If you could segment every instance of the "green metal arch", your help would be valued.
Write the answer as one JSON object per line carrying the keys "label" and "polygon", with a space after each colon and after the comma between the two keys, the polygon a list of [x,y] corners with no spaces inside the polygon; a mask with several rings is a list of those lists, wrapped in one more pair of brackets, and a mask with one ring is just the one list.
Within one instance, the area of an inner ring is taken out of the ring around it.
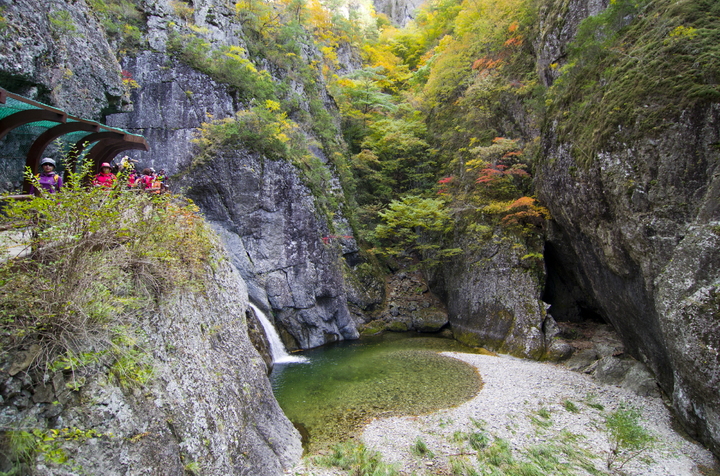
{"label": "green metal arch", "polygon": [[0,120],[0,140],[14,129],[23,125],[34,122],[47,121],[62,123],[66,122],[68,115],[62,111],[56,110],[35,109],[31,110],[25,110],[14,113]]}
{"label": "green metal arch", "polygon": [[69,122],[50,128],[40,135],[33,143],[28,152],[26,162],[26,166],[35,171],[44,152],[48,145],[57,138],[69,133],[83,131],[93,133],[99,131],[100,125],[84,122]]}

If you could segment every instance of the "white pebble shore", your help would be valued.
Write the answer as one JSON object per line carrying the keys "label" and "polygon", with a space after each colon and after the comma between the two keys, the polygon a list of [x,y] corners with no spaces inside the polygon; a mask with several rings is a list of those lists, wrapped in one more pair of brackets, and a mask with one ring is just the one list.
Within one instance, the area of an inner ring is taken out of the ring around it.
{"label": "white pebble shore", "polygon": [[[603,456],[610,448],[603,415],[623,403],[642,411],[642,424],[657,438],[653,447],[624,465],[620,474],[631,476],[701,476],[700,467],[717,469],[718,462],[710,452],[697,443],[683,437],[672,426],[672,415],[661,397],[641,397],[623,388],[596,383],[590,376],[570,371],[561,365],[520,359],[502,355],[494,356],[458,353],[443,353],[448,356],[462,360],[478,369],[484,384],[479,393],[471,400],[459,406],[420,416],[378,418],[368,423],[362,434],[362,441],[370,448],[380,452],[385,462],[397,464],[402,475],[451,475],[449,458],[469,448],[452,440],[456,431],[471,433],[478,430],[472,419],[484,422],[483,431],[491,438],[503,438],[509,442],[514,454],[533,445],[553,441],[563,429],[583,437],[579,445],[601,456],[595,461],[597,470],[605,472]],[[305,460],[287,474],[314,476],[330,476],[346,474],[340,470],[315,466]],[[433,458],[415,456],[411,449],[419,437],[434,454]],[[531,421],[540,409],[550,410],[552,424],[548,427],[539,426]],[[575,404],[579,411],[569,412],[563,403],[568,400]],[[604,411],[586,405],[590,401],[603,405]]]}

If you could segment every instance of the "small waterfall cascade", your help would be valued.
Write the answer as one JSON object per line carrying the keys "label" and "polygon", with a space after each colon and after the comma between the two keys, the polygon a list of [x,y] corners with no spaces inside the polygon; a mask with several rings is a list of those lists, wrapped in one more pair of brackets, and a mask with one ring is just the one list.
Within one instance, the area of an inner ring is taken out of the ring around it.
{"label": "small waterfall cascade", "polygon": [[265,314],[258,307],[251,303],[249,304],[255,312],[255,314],[262,325],[270,345],[270,349],[274,364],[295,363],[308,363],[308,358],[301,356],[293,356],[288,353],[275,328]]}

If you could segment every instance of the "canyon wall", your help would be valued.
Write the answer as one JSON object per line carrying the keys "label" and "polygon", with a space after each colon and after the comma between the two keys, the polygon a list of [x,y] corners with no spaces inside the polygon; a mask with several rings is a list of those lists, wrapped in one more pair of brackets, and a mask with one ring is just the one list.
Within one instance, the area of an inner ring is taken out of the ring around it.
{"label": "canyon wall", "polygon": [[342,339],[353,339],[359,336],[348,309],[343,274],[342,255],[356,252],[357,248],[349,228],[333,233],[315,207],[313,194],[303,183],[292,165],[284,161],[273,161],[242,150],[229,152],[204,165],[192,169],[179,183],[189,197],[199,205],[229,247],[233,262],[250,284],[250,296],[259,306],[275,315],[277,327],[291,348],[309,348]]}
{"label": "canyon wall", "polygon": [[[4,437],[0,471],[21,468],[22,474],[51,475],[75,474],[73,468],[81,467],[89,474],[118,475],[179,475],[191,470],[207,475],[237,475],[282,474],[298,460],[302,452],[300,436],[274,399],[263,360],[248,338],[246,315],[248,305],[245,284],[228,259],[218,255],[213,269],[204,278],[204,291],[173,293],[159,301],[155,312],[142,316],[134,324],[146,338],[140,344],[143,354],[134,356],[152,368],[152,377],[145,383],[134,367],[128,367],[128,375],[117,375],[117,365],[109,373],[101,358],[93,364],[56,370],[32,367],[33,348],[11,355],[0,372],[3,403],[0,409],[0,423],[4,429],[17,428],[14,439],[20,431],[48,432],[49,443],[24,455]],[[78,337],[81,351],[93,352],[91,337],[85,343]],[[69,431],[74,438],[53,438],[49,432]]]}
{"label": "canyon wall", "polygon": [[694,434],[715,447],[720,442],[717,387],[720,383],[720,362],[715,344],[720,341],[720,319],[717,296],[720,235],[718,231],[720,188],[720,156],[714,146],[720,139],[720,108],[713,106],[688,113],[661,138],[643,140],[601,153],[598,161],[588,168],[580,167],[567,147],[546,136],[546,159],[541,166],[538,184],[539,197],[550,209],[555,220],[550,242],[565,267],[563,272],[570,275],[569,281],[579,288],[580,295],[565,300],[582,303],[578,308],[592,309],[613,325],[623,339],[626,349],[652,369],[665,392],[673,397],[673,404]]}
{"label": "canyon wall", "polygon": [[[93,474],[185,474],[189,469],[207,474],[281,474],[301,456],[300,437],[273,398],[264,361],[249,342],[246,321],[248,288],[229,260],[221,259],[220,267],[207,277],[208,288],[205,293],[174,295],[161,302],[156,315],[148,316],[139,324],[145,332],[155,374],[143,388],[127,389],[98,377],[89,378],[82,387],[68,391],[65,385],[68,378],[62,371],[46,377],[3,369],[2,397],[2,420],[4,429],[34,421],[38,428],[69,428],[92,429],[106,436],[81,438],[65,449],[74,462]],[[150,154],[132,154],[142,165],[175,172],[189,164],[194,149],[189,140],[194,129],[211,114],[222,117],[234,114],[237,106],[225,88],[159,50],[150,49],[125,58],[121,66],[96,17],[84,2],[3,2],[4,31],[0,49],[0,86],[86,118],[101,120],[146,135],[152,148]],[[169,2],[146,2],[149,25],[172,10]],[[34,467],[33,474],[63,474],[63,467],[45,462]],[[137,87],[122,80],[134,75]],[[151,41],[160,35],[149,26]],[[15,157],[21,171],[24,159]],[[14,356],[22,364],[24,354]],[[11,155],[5,165],[14,163]],[[353,336],[351,325],[346,334]]]}
{"label": "canyon wall", "polygon": [[[582,314],[600,315],[618,331],[628,351],[651,368],[662,388],[670,397],[685,427],[718,454],[720,450],[720,398],[716,389],[720,386],[720,359],[716,343],[720,341],[720,314],[717,291],[720,280],[720,207],[720,151],[720,106],[709,101],[667,115],[650,130],[643,112],[617,126],[591,161],[583,152],[590,144],[577,143],[557,131],[564,125],[562,120],[549,121],[543,131],[541,155],[536,168],[538,197],[550,210],[554,218],[548,244],[548,265],[553,276],[549,299],[558,318],[566,320],[580,319]],[[537,45],[539,71],[547,86],[552,85],[567,54],[567,42],[577,30],[578,21],[586,15],[602,12],[603,2],[555,2],[544,19],[545,28]],[[658,89],[654,99],[644,98],[640,112],[682,104],[685,92],[677,90],[666,94]],[[596,116],[585,118],[598,132],[602,126]],[[568,8],[562,20],[555,16],[560,6]],[[627,102],[625,108],[637,107],[637,103]],[[606,95],[597,106],[613,98]]]}
{"label": "canyon wall", "polygon": [[[523,256],[539,249],[514,250],[511,242],[489,242],[475,249],[470,236],[455,237],[465,251],[444,265],[444,275],[433,277],[447,304],[450,321],[460,337],[520,355],[539,358],[564,355],[564,349],[553,348],[555,328],[552,320],[578,320],[591,315],[611,323],[621,336],[629,353],[650,366],[687,428],[717,453],[720,443],[720,400],[719,315],[720,170],[720,108],[709,100],[669,116],[660,133],[644,130],[640,120],[619,125],[590,161],[581,152],[583,146],[560,134],[563,119],[548,120],[543,127],[540,152],[534,165],[537,197],[552,213],[545,250],[546,273]],[[321,190],[312,189],[303,171],[289,162],[273,160],[245,148],[228,149],[202,164],[192,164],[198,149],[190,140],[209,114],[219,120],[252,106],[240,92],[180,60],[168,46],[175,26],[193,27],[209,46],[248,47],[248,42],[235,22],[233,5],[211,0],[196,1],[191,10],[180,10],[168,0],[142,1],[142,29],[133,53],[115,55],[119,40],[108,40],[86,2],[2,2],[5,21],[0,49],[0,85],[76,114],[145,135],[153,147],[149,153],[132,153],[143,165],[177,174],[173,186],[193,197],[226,243],[233,264],[245,280],[251,300],[274,317],[287,343],[302,348],[357,336],[356,323],[362,316],[350,314],[347,300],[371,307],[378,302],[348,287],[348,267],[357,266],[358,248],[346,215],[336,169],[321,148],[311,151],[330,177]],[[544,87],[552,87],[561,75],[581,20],[600,13],[610,4],[604,0],[555,0],[542,3],[533,45],[539,78]],[[298,113],[309,110],[301,82],[289,81],[290,89],[298,93]],[[407,15],[408,5],[377,6],[399,21]],[[330,210],[319,205],[320,195],[334,195],[341,204]],[[321,86],[320,103],[334,115],[333,102]],[[305,44],[301,52],[309,62],[319,55]],[[259,376],[254,382],[268,400],[267,386]],[[14,151],[7,159],[13,168],[23,161]],[[274,79],[287,74],[267,62]],[[243,302],[237,302],[232,313],[244,317]],[[256,356],[248,348],[239,361],[252,361]],[[290,457],[274,457],[276,470]],[[575,120],[588,123],[595,118],[590,114]],[[664,105],[646,102],[648,112]],[[244,301],[243,288],[230,287]],[[13,183],[17,179],[3,174],[1,181]],[[552,305],[548,316],[542,298]],[[179,399],[179,408],[194,412]],[[191,446],[199,458],[205,451]]]}

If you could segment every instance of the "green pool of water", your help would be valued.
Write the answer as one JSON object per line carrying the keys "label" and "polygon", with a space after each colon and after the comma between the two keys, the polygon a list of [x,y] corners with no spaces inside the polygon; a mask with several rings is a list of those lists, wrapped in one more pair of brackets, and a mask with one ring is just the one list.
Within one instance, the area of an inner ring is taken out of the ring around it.
{"label": "green pool of water", "polygon": [[331,443],[344,440],[354,434],[364,423],[377,416],[420,414],[457,405],[471,399],[481,388],[481,380],[475,369],[464,362],[439,355],[441,351],[473,352],[473,350],[450,339],[407,333],[388,333],[378,337],[367,337],[357,341],[346,341],[303,352],[309,363],[276,365],[271,377],[274,393],[285,413],[296,425],[309,433],[308,451],[315,451]]}

